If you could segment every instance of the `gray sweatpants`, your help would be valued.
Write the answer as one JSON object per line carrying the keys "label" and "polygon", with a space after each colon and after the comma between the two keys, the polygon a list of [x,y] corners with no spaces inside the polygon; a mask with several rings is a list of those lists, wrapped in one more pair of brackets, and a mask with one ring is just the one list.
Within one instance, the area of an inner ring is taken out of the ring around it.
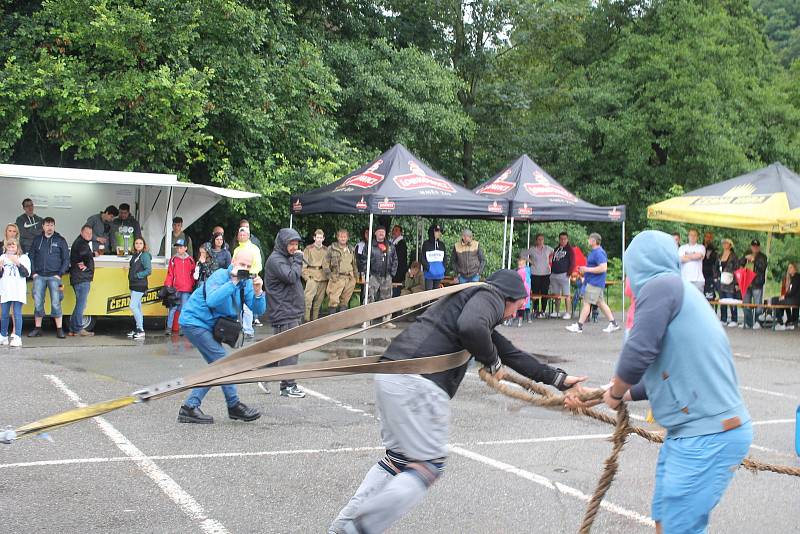
{"label": "gray sweatpants", "polygon": [[[375,375],[376,399],[380,420],[381,436],[384,448],[397,452],[410,459],[422,462],[440,459],[446,456],[450,417],[449,397],[445,391],[431,381],[418,375],[380,375]],[[428,489],[420,477],[408,471],[393,476],[379,465],[375,465],[369,471],[356,492],[328,529],[330,533],[341,534],[355,531],[352,524],[356,520],[361,531],[370,534],[383,532],[423,499]]]}

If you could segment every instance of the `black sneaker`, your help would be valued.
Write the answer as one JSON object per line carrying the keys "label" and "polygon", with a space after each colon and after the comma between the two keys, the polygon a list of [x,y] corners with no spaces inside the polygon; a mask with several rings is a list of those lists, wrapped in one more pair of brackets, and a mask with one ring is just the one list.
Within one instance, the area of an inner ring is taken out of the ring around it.
{"label": "black sneaker", "polygon": [[136,334],[136,330],[133,330],[129,332],[128,331],[127,336],[129,338],[133,338]]}
{"label": "black sneaker", "polygon": [[62,328],[58,328],[56,332],[57,337],[60,339],[65,339],[66,336]]}
{"label": "black sneaker", "polygon": [[140,339],[144,339],[146,334],[145,333],[143,330],[139,330],[135,332],[134,331],[133,339],[137,340]]}
{"label": "black sneaker", "polygon": [[37,327],[36,327],[28,333],[27,337],[41,337],[42,333],[41,328]]}
{"label": "black sneaker", "polygon": [[280,396],[284,397],[297,398],[304,398],[306,395],[305,391],[296,384],[294,384],[285,388],[281,388],[280,392]]}
{"label": "black sneaker", "polygon": [[213,417],[209,415],[204,414],[199,407],[193,408],[184,405],[179,409],[178,422],[183,423],[210,424],[214,423]]}
{"label": "black sneaker", "polygon": [[228,414],[230,419],[248,422],[256,420],[261,417],[261,413],[257,409],[248,407],[244,403],[240,402],[236,405],[228,408]]}

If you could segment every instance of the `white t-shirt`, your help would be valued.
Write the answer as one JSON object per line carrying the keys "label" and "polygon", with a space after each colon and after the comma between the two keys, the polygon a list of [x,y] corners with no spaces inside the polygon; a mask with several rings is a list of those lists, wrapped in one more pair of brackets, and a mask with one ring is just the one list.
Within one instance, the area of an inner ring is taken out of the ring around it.
{"label": "white t-shirt", "polygon": [[[681,263],[681,274],[683,279],[692,282],[704,282],[704,278],[702,270],[702,258]],[[704,245],[698,243],[693,245],[689,244],[681,245],[678,250],[679,259],[680,258],[686,255],[695,254],[700,254],[703,258],[705,255],[705,249]]]}
{"label": "white t-shirt", "polygon": [[[27,287],[25,278],[21,276],[16,265],[2,255],[0,258],[0,262],[3,266],[3,272],[0,278],[0,302],[17,302],[26,303]],[[31,266],[30,261],[26,253],[19,257],[20,264],[26,268],[30,274]]]}

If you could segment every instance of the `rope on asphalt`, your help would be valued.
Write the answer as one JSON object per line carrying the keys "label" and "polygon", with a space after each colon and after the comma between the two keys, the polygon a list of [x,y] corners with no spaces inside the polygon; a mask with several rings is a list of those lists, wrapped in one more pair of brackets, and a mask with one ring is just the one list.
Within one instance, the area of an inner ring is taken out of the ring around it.
{"label": "rope on asphalt", "polygon": [[[579,534],[588,534],[599,510],[601,502],[614,479],[619,467],[618,460],[629,434],[636,434],[653,443],[664,443],[664,433],[651,431],[639,426],[632,426],[626,404],[622,402],[617,409],[616,418],[602,412],[589,408],[585,409],[569,410],[615,426],[615,431],[609,440],[613,445],[612,452],[605,461],[603,472],[589,503],[579,530]],[[522,389],[510,386],[498,380],[485,369],[479,369],[480,378],[492,388],[505,395],[541,407],[559,407],[566,410],[564,404],[565,394],[554,393],[552,389],[524,377],[512,371],[504,370],[503,380],[518,385]],[[765,471],[792,476],[800,476],[800,467],[771,464],[745,457],[741,465],[752,472]],[[578,396],[583,402],[601,399],[603,395],[603,389]]]}

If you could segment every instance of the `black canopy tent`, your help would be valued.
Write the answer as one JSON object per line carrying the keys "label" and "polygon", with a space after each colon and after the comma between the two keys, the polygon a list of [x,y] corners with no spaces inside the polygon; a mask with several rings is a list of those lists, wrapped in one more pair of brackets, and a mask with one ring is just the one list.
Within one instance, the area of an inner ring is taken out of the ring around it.
{"label": "black canopy tent", "polygon": [[[401,144],[396,144],[377,158],[337,181],[317,189],[291,196],[290,227],[294,215],[331,213],[340,214],[369,214],[369,236],[373,235],[374,215],[457,217],[466,218],[486,218],[493,215],[502,216],[508,212],[508,201],[504,199],[486,199],[459,185],[447,180],[410,152]],[[372,238],[370,239],[366,283],[368,288]]]}
{"label": "black canopy tent", "polygon": [[[508,166],[489,180],[474,189],[475,193],[489,199],[507,202],[510,221],[507,262],[504,242],[504,265],[510,267],[513,244],[513,227],[516,219],[528,221],[528,249],[530,246],[530,221],[552,221],[620,222],[622,226],[622,249],[624,262],[625,236],[625,220],[626,210],[624,205],[605,207],[594,205],[579,198],[565,188],[531,159],[527,154],[523,154]],[[624,290],[623,292],[623,311],[624,309]],[[623,262],[623,282],[624,280],[624,264]]]}

